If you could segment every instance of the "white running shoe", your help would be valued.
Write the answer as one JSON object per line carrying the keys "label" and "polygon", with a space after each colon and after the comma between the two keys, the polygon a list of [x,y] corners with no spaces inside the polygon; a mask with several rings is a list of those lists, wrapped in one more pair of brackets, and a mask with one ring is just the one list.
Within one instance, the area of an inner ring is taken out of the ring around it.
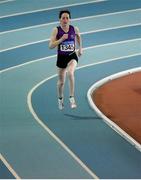
{"label": "white running shoe", "polygon": [[58,108],[61,110],[64,108],[63,97],[62,99],[58,99]]}
{"label": "white running shoe", "polygon": [[70,97],[69,99],[70,103],[70,106],[72,109],[77,107],[74,97]]}

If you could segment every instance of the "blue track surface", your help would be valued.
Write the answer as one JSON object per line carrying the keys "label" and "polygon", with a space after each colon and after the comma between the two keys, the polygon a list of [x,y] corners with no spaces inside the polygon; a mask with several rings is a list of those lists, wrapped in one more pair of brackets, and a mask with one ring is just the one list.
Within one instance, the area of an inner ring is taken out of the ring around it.
{"label": "blue track surface", "polygon": [[[115,0],[108,0],[110,1],[105,1],[100,3],[100,6],[97,2],[96,4],[94,3],[82,5],[71,7],[65,7],[70,10],[71,10],[72,16],[73,14],[72,18],[78,18],[88,16],[96,15],[115,12],[132,9],[141,8],[141,1],[139,0]],[[59,13],[60,9],[59,7],[58,9],[48,10],[48,11],[32,13],[18,16],[16,17],[11,17],[0,19],[0,24],[1,24],[0,28],[0,32],[2,32],[25,27],[36,25],[53,22],[54,21],[58,21],[58,17],[55,15]]]}
{"label": "blue track surface", "polygon": [[[11,50],[3,52],[0,55],[0,70],[10,67],[34,60],[45,57],[50,56],[55,54],[56,50],[49,50],[48,45],[48,40],[47,42],[39,43],[31,45],[30,45],[16,49]],[[82,47],[86,47],[93,46],[103,44],[110,43],[118,41],[122,41],[141,37],[141,26],[139,25],[140,26],[135,26],[124,28],[117,29],[99,32],[82,35],[83,41],[84,46]]]}
{"label": "blue track surface", "polygon": [[[89,106],[86,97],[87,92],[91,85],[102,78],[121,71],[136,67],[141,66],[141,56],[136,57],[110,62],[88,67],[76,71],[76,78],[77,86],[76,93],[78,104],[78,108],[75,110],[71,110],[67,104],[68,99],[69,95],[66,93],[65,96],[65,108],[63,112],[60,112],[57,108],[57,104],[56,97],[50,94],[56,94],[56,89],[53,87],[56,83],[56,78],[50,80],[45,83],[41,86],[33,93],[32,100],[34,109],[40,119],[73,151],[86,164],[90,167],[90,169],[94,170],[98,177],[107,179],[114,178],[122,179],[135,178],[141,178],[141,173],[140,169],[141,165],[141,159],[140,152],[138,151],[131,145],[125,140],[117,134],[99,118],[93,111]],[[69,91],[67,88],[65,92]]]}
{"label": "blue track surface", "polygon": [[[0,56],[0,69],[2,70],[0,74],[0,93],[1,97],[0,110],[0,152],[7,161],[18,176],[24,179],[85,179],[94,178],[95,173],[99,178],[108,179],[141,179],[141,153],[134,147],[103,122],[89,106],[87,99],[87,92],[91,85],[104,77],[132,68],[141,67],[141,0],[107,0],[109,1],[95,2],[89,4],[66,7],[72,11],[72,18],[78,18],[78,20],[72,21],[75,25],[79,22],[78,26],[82,35],[84,52],[82,57],[79,60],[78,67],[84,67],[76,70],[76,97],[78,108],[74,110],[70,109],[68,99],[69,93],[67,82],[65,88],[65,109],[60,112],[57,106],[56,79],[56,68],[55,64],[56,60],[55,56],[49,57],[56,54],[56,49],[49,50],[47,40],[50,36],[52,27],[57,25],[59,8],[13,16],[0,19],[0,40],[2,46]],[[0,158],[0,178],[15,178],[7,168]],[[0,8],[9,6],[7,17],[10,11],[20,4],[23,14],[25,6],[18,0],[4,4],[0,4]],[[29,2],[29,7],[25,8],[25,12],[35,10],[33,6]],[[55,0],[51,0],[48,7],[55,7]],[[42,24],[46,22],[46,26],[30,27]],[[61,0],[57,5],[63,5],[65,1]],[[52,134],[52,132],[61,140],[59,142]],[[70,149],[74,156],[67,150]],[[21,30],[18,28],[26,28],[30,28]],[[35,112],[31,109],[32,105]],[[68,6],[73,0],[70,0]],[[68,149],[63,146],[67,145]],[[77,158],[82,162],[80,163]]]}
{"label": "blue track surface", "polygon": [[15,178],[10,172],[1,160],[0,161],[0,179],[4,179],[2,178],[7,179],[15,179]]}

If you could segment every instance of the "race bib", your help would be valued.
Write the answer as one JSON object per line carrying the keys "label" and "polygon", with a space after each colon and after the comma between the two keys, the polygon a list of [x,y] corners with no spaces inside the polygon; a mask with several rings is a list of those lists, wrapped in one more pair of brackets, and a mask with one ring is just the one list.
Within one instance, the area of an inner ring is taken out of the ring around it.
{"label": "race bib", "polygon": [[60,45],[60,50],[66,52],[70,51],[74,51],[75,49],[74,45],[74,41],[64,41],[66,42],[62,42]]}

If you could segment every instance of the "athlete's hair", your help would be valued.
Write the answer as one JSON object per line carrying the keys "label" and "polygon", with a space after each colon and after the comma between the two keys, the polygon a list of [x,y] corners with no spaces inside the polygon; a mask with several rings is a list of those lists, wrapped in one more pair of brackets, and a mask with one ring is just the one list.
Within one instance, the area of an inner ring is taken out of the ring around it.
{"label": "athlete's hair", "polygon": [[71,14],[69,10],[61,10],[59,13],[59,20],[64,12],[65,13],[69,14],[69,18],[71,18]]}

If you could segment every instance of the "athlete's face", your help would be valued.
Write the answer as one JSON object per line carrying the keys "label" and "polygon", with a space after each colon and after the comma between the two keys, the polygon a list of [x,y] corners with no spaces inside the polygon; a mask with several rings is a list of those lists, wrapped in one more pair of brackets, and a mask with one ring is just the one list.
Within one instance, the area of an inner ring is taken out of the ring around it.
{"label": "athlete's face", "polygon": [[62,26],[66,26],[69,25],[70,21],[69,14],[67,13],[63,13],[60,19],[60,22]]}

